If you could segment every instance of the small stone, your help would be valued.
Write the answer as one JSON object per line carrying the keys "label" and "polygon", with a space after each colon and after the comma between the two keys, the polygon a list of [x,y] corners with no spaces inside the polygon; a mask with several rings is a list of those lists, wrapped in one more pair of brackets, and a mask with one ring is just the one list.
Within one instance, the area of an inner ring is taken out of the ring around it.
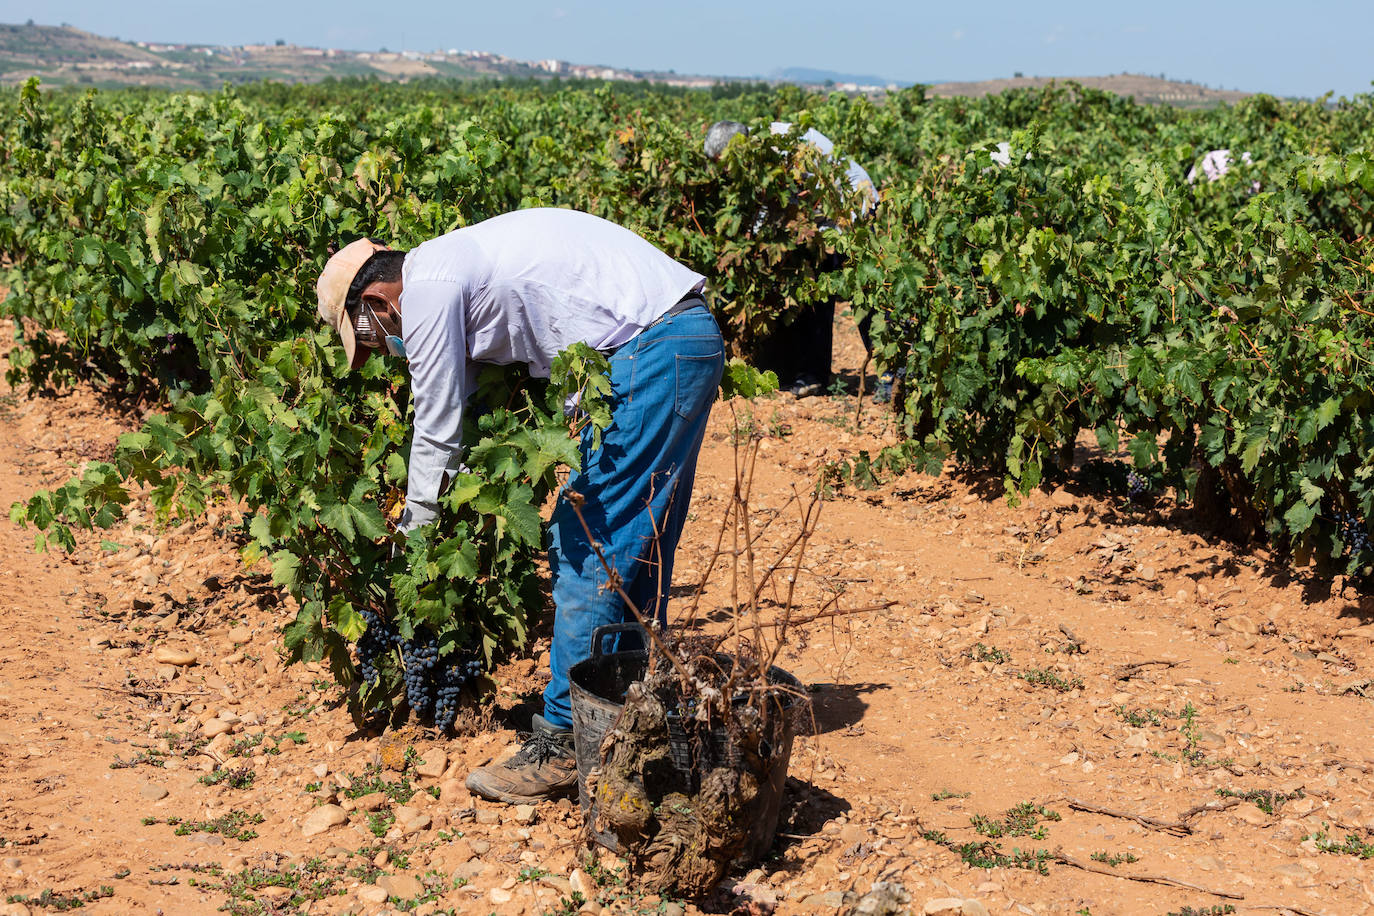
{"label": "small stone", "polygon": [[447,769],[448,761],[446,753],[438,749],[433,749],[426,753],[424,760],[415,766],[414,770],[417,775],[428,778],[438,778]]}
{"label": "small stone", "polygon": [[1210,855],[1201,855],[1195,861],[1195,866],[1204,871],[1213,871],[1220,872],[1225,870],[1225,865],[1217,857]]}
{"label": "small stone", "polygon": [[1318,800],[1310,796],[1303,797],[1291,800],[1284,805],[1283,812],[1284,816],[1297,817],[1303,817],[1313,812],[1318,806]]}
{"label": "small stone", "polygon": [[[1058,507],[1070,507],[1074,505],[1075,501],[1075,497],[1065,489],[1060,488],[1051,495],[1051,500],[1052,504]],[[940,898],[943,899],[955,899],[953,898]]]}
{"label": "small stone", "polygon": [[19,870],[22,866],[22,860],[16,857],[8,857],[3,860],[3,866],[5,870],[13,872]]}
{"label": "small stone", "polygon": [[244,645],[251,641],[252,635],[250,630],[246,627],[231,627],[228,632],[228,639],[234,645],[239,646]]}
{"label": "small stone", "polygon": [[513,818],[516,823],[522,825],[531,825],[536,821],[537,810],[534,805],[524,804],[514,805],[513,812]]}
{"label": "small stone", "polygon": [[153,660],[160,664],[179,666],[188,666],[196,664],[198,658],[196,653],[188,650],[178,649],[167,646],[158,646],[153,653]]}
{"label": "small stone", "polygon": [[975,899],[964,899],[960,910],[961,916],[990,916],[989,911],[983,903]]}
{"label": "small stone", "polygon": [[584,916],[598,916],[603,912],[603,908],[599,903],[594,900],[588,900],[579,907],[578,913]]}
{"label": "small stone", "polygon": [[259,896],[274,901],[279,901],[284,900],[293,896],[295,892],[292,888],[283,886],[268,886],[270,887],[260,888],[256,892]]}
{"label": "small stone", "polygon": [[208,738],[213,738],[223,734],[228,734],[234,730],[236,723],[222,719],[216,718],[208,721],[202,727],[202,735]]}
{"label": "small stone", "polygon": [[661,912],[666,916],[685,916],[685,909],[681,904],[674,902],[668,902],[663,904]]}
{"label": "small stone", "polygon": [[502,905],[510,902],[513,898],[513,893],[509,890],[497,887],[490,890],[489,894],[489,898],[493,904]]}
{"label": "small stone", "polygon": [[935,898],[925,902],[922,912],[925,916],[962,916],[963,906],[963,900],[959,898]]}
{"label": "small stone", "polygon": [[1297,863],[1289,863],[1275,867],[1274,871],[1281,876],[1296,879],[1306,879],[1308,876],[1308,871],[1301,865]]}
{"label": "small stone", "polygon": [[376,810],[387,802],[387,797],[385,793],[381,792],[374,792],[359,797],[352,800],[352,806],[354,810],[369,812]]}
{"label": "small stone", "polygon": [[409,875],[401,874],[399,875],[384,875],[377,879],[377,886],[386,891],[388,895],[404,900],[408,900],[423,895],[425,891],[423,884],[417,879]]}
{"label": "small stone", "polygon": [[471,882],[488,867],[479,859],[474,858],[455,867],[451,874],[451,878],[456,882]]}
{"label": "small stone", "polygon": [[482,839],[474,839],[470,841],[470,846],[474,854],[478,856],[484,855],[490,851],[492,845],[489,841]]}
{"label": "small stone", "polygon": [[17,902],[8,904],[0,904],[0,916],[31,916],[31,910],[25,905]]}
{"label": "small stone", "polygon": [[411,835],[422,831],[428,828],[432,822],[431,818],[427,815],[422,814],[406,822],[402,827],[403,835]]}
{"label": "small stone", "polygon": [[338,805],[326,804],[315,808],[304,818],[301,825],[302,833],[305,837],[311,837],[322,833],[337,825],[345,823],[348,818],[347,812]]}
{"label": "small stone", "polygon": [[377,886],[366,886],[357,890],[356,895],[362,902],[375,905],[381,904],[385,903],[388,897],[387,891]]}
{"label": "small stone", "polygon": [[826,892],[810,895],[802,900],[802,905],[811,907],[837,909],[845,904],[845,892],[832,890]]}
{"label": "small stone", "polygon": [[1148,737],[1143,733],[1136,733],[1125,738],[1122,743],[1128,747],[1142,749],[1147,748],[1149,744]]}
{"label": "small stone", "polygon": [[1228,619],[1226,622],[1227,627],[1235,632],[1254,635],[1259,634],[1259,627],[1253,619],[1244,615],[1237,615]]}
{"label": "small stone", "polygon": [[580,894],[587,899],[592,899],[595,895],[596,889],[595,885],[585,871],[579,867],[573,869],[569,876],[569,881],[572,891]]}
{"label": "small stone", "polygon": [[476,813],[475,819],[478,824],[489,826],[499,824],[500,820],[500,813],[493,809],[479,809]]}
{"label": "small stone", "polygon": [[140,786],[139,793],[141,797],[150,801],[159,801],[165,798],[170,794],[168,789],[163,786],[148,782]]}

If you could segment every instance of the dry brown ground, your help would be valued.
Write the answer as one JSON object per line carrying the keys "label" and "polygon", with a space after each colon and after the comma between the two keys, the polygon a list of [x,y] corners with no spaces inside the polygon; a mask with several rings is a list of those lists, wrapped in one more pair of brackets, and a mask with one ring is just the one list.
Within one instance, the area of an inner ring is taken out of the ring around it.
{"label": "dry brown ground", "polygon": [[[814,623],[799,631],[782,664],[814,688],[816,734],[797,742],[782,833],[770,858],[701,907],[715,912],[837,913],[881,879],[902,884],[916,913],[1155,914],[1199,912],[1355,914],[1374,910],[1374,887],[1361,858],[1323,850],[1321,840],[1374,837],[1371,727],[1361,681],[1374,669],[1368,600],[1273,570],[1266,555],[1209,541],[1105,494],[1039,493],[1011,509],[986,479],[910,474],[877,490],[847,494],[826,504],[801,591],[811,607],[839,592],[846,607],[896,601],[889,611]],[[575,809],[567,800],[523,811],[474,801],[461,786],[462,774],[512,745],[524,700],[541,688],[542,644],[504,669],[496,724],[474,737],[441,741],[418,730],[380,737],[357,733],[321,670],[280,665],[278,629],[291,614],[276,593],[239,564],[230,534],[235,513],[221,508],[179,528],[159,528],[143,512],[68,556],[32,552],[32,533],[0,524],[0,895],[28,897],[0,914],[55,910],[32,902],[44,891],[87,897],[88,913],[211,913],[230,903],[240,912],[384,913],[421,899],[414,912],[552,912],[578,887],[608,911],[684,912],[678,903],[634,896],[616,882],[612,856],[584,858]],[[103,454],[126,424],[87,391],[56,398],[3,398],[8,435],[0,442],[0,505],[62,480],[72,464]],[[759,422],[787,436],[765,440],[754,508],[760,519],[782,509],[822,459],[881,441],[885,412],[870,406],[855,429],[852,398],[781,399],[754,407]],[[689,587],[705,572],[731,479],[730,411],[716,410],[676,578]],[[1054,813],[1040,835],[989,839],[1003,850],[1046,850],[1103,870],[1104,875],[1049,858],[1044,870],[971,867],[929,832],[940,831],[952,845],[982,840],[973,824],[1024,802]],[[375,766],[386,780],[419,788],[408,804],[348,791]],[[227,838],[205,824],[235,811],[262,818],[251,839]],[[307,837],[302,826],[330,796],[348,808],[345,821]],[[712,576],[702,608],[718,618],[727,596],[722,576]],[[1275,814],[1218,792],[1281,794]],[[218,769],[254,774],[246,788],[198,781]],[[840,363],[857,366],[857,344],[849,336]],[[1093,853],[1137,859],[1109,866],[1091,862]],[[1154,875],[1200,889],[1129,880]],[[169,819],[197,822],[178,836]]]}

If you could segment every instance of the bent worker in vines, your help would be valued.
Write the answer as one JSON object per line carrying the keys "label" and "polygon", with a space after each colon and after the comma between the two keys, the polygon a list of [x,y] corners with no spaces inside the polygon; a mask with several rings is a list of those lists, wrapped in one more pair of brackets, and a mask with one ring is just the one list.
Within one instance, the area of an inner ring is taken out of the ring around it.
{"label": "bent worker in vines", "polygon": [[[760,342],[757,358],[760,368],[776,370],[782,387],[800,398],[819,395],[829,387],[832,375],[833,328],[836,298],[802,305],[787,323],[779,323],[768,338]],[[855,213],[855,218],[867,218],[875,212],[880,198],[867,171],[852,159],[845,158],[845,183],[861,200],[861,212]],[[709,159],[719,160],[734,136],[749,136],[749,128],[742,122],[723,120],[710,125],[702,148]],[[814,128],[809,128],[798,138],[829,159],[839,161],[830,138]],[[825,256],[818,266],[819,272],[835,271],[843,266],[842,257],[833,253]],[[872,353],[869,337],[870,318],[866,316],[858,324],[865,348]],[[786,135],[792,128],[791,122],[771,122],[770,133],[775,136]],[[760,224],[769,217],[765,212],[759,219]],[[888,380],[886,389],[890,395],[891,384]]]}
{"label": "bent worker in vines", "polygon": [[[433,522],[447,477],[460,466],[464,408],[480,364],[526,364],[533,376],[548,377],[553,358],[578,341],[610,355],[612,420],[596,453],[584,435],[583,466],[566,485],[583,496],[581,512],[608,565],[622,577],[625,592],[646,617],[665,623],[667,591],[711,404],[718,390],[724,358],[720,331],[702,296],[705,279],[627,229],[584,212],[544,208],[512,212],[448,233],[408,251],[393,250],[366,238],[351,243],[332,256],[317,282],[320,314],[339,334],[351,368],[384,351],[407,360],[414,402],[414,426],[403,531]],[[594,629],[632,618],[570,505],[561,499],[552,516],[550,555],[555,610],[550,679],[531,737],[508,762],[474,770],[466,780],[470,790],[494,801],[528,802],[569,791],[576,784],[569,688],[569,669],[589,655]]]}

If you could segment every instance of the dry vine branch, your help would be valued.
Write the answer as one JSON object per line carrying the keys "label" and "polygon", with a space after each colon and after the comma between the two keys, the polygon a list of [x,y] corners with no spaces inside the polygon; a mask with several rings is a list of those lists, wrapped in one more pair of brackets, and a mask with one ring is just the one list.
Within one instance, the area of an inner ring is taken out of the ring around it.
{"label": "dry vine branch", "polygon": [[1147,667],[1154,666],[1161,666],[1171,668],[1180,665],[1179,661],[1159,659],[1137,662],[1126,665],[1118,670],[1114,679],[1120,681],[1128,680]]}
{"label": "dry vine branch", "polygon": [[1241,803],[1244,799],[1233,797],[1217,801],[1212,801],[1192,807],[1180,813],[1179,817],[1180,821],[1187,821],[1201,813],[1227,810]]}
{"label": "dry vine branch", "polygon": [[1133,813],[1120,811],[1077,799],[1067,799],[1067,803],[1072,809],[1135,821],[1143,826],[1182,837],[1192,834],[1192,828],[1188,824],[1180,822],[1170,822]]}
{"label": "dry vine branch", "polygon": [[1142,874],[1131,874],[1117,871],[1109,867],[1086,861],[1067,855],[1060,849],[1053,854],[1056,862],[1097,874],[1138,882],[1166,885],[1208,894],[1226,899],[1243,900],[1244,895],[1210,888],[1162,875]]}

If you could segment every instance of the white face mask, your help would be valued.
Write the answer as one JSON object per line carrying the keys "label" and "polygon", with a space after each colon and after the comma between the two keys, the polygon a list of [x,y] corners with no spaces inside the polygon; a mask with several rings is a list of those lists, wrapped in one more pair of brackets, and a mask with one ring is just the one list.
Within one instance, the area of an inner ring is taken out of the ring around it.
{"label": "white face mask", "polygon": [[384,338],[384,342],[387,350],[390,354],[404,360],[408,360],[404,342],[400,336],[394,335],[389,335]]}

